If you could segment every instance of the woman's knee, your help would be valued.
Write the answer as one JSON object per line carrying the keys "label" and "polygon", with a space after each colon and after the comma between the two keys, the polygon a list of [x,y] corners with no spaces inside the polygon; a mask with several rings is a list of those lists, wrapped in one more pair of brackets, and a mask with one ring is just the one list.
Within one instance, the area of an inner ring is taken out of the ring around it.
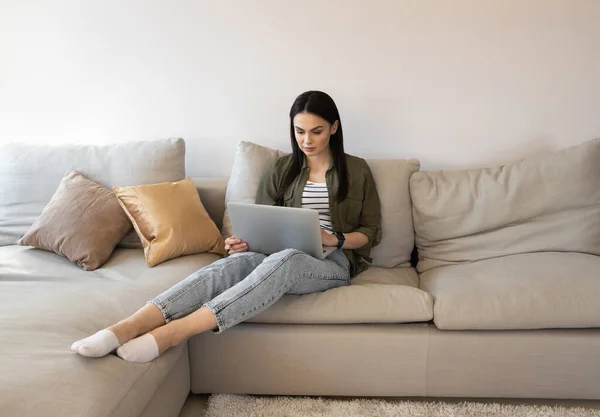
{"label": "woman's knee", "polygon": [[260,253],[247,251],[245,252],[240,252],[230,255],[226,258],[223,259],[247,258],[255,258],[266,257],[266,255]]}
{"label": "woman's knee", "polygon": [[296,249],[288,248],[290,249],[285,249],[281,251],[276,253],[276,254],[284,257],[287,256],[291,256],[304,254],[305,253],[301,251]]}
{"label": "woman's knee", "polygon": [[285,249],[284,250],[274,253],[268,258],[287,261],[298,259],[299,259],[303,256],[307,256],[305,253],[299,250],[295,249]]}
{"label": "woman's knee", "polygon": [[261,263],[266,257],[266,255],[254,252],[241,252],[230,255],[212,263],[206,266],[209,267],[213,265],[225,266],[239,264],[248,264],[257,265]]}

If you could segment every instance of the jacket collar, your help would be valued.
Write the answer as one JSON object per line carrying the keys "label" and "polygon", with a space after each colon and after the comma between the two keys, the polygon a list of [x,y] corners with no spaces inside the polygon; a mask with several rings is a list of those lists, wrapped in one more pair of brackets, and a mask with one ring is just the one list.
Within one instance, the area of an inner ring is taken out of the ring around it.
{"label": "jacket collar", "polygon": [[[302,170],[308,169],[306,158],[307,157],[303,155]],[[328,171],[335,167],[334,159],[332,158],[331,157],[330,162],[327,172]]]}

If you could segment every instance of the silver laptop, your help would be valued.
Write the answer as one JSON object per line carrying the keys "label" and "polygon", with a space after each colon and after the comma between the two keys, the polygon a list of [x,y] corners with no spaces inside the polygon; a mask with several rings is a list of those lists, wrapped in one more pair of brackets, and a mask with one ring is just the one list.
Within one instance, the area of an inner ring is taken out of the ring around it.
{"label": "silver laptop", "polygon": [[297,249],[318,259],[324,259],[337,249],[334,247],[322,247],[320,226],[318,212],[311,209],[280,207],[245,203],[229,202],[227,208],[232,224],[233,234],[242,240],[247,242],[249,251],[269,255],[285,249]]}

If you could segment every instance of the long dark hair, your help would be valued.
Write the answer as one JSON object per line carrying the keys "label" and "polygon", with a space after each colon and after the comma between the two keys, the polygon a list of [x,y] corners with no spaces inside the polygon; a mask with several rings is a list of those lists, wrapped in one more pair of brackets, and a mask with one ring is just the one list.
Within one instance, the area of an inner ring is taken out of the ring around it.
{"label": "long dark hair", "polygon": [[336,133],[331,135],[329,144],[339,181],[339,185],[338,192],[336,197],[338,202],[345,200],[347,196],[349,184],[347,166],[343,143],[343,131],[339,113],[336,105],[332,98],[326,93],[319,91],[307,91],[298,96],[291,107],[290,114],[290,133],[292,150],[293,152],[292,163],[283,178],[282,183],[278,191],[277,200],[277,205],[282,205],[284,193],[294,180],[300,173],[303,164],[304,154],[299,147],[295,137],[294,118],[298,113],[306,112],[316,115],[326,120],[332,125],[338,120],[338,127]]}

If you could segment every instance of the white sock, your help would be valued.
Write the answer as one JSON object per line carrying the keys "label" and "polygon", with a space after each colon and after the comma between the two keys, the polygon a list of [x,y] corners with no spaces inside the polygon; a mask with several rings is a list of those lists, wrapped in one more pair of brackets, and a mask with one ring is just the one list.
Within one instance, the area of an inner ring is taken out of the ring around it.
{"label": "white sock", "polygon": [[149,333],[147,333],[142,336],[138,337],[127,342],[122,346],[117,349],[117,355],[126,361],[138,363],[147,363],[159,356],[159,347],[154,337]]}
{"label": "white sock", "polygon": [[71,350],[87,357],[101,357],[106,355],[121,346],[115,334],[111,331],[104,329],[84,339],[74,342],[71,347]]}

